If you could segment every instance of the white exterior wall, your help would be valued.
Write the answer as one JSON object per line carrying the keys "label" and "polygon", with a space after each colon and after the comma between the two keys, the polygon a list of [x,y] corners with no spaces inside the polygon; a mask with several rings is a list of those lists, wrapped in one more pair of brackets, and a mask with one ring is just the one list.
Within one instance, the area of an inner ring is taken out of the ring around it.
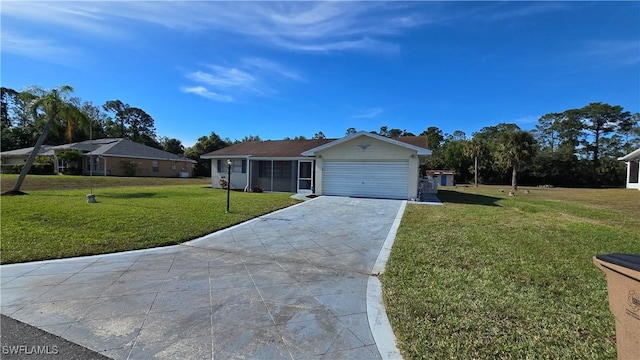
{"label": "white exterior wall", "polygon": [[[211,182],[212,188],[222,188],[220,185],[220,178],[225,178],[226,179],[228,175],[227,158],[223,159],[211,159]],[[232,159],[232,161],[235,160],[241,161],[242,160],[246,161],[245,174],[240,171],[234,171],[233,166],[231,173],[231,189],[245,189],[248,184],[249,165],[249,161],[246,159]],[[221,171],[222,172],[218,173],[217,168],[217,164],[218,160],[222,161],[221,167]]]}
{"label": "white exterior wall", "polygon": [[[315,194],[319,195],[323,194],[322,189],[322,174],[323,164],[325,160],[357,161],[404,161],[409,160],[409,173],[407,199],[417,198],[417,193],[419,170],[419,159],[416,151],[398,146],[382,141],[365,136],[361,136],[338,145],[316,152],[315,180]],[[369,145],[366,149],[362,149],[359,145]]]}

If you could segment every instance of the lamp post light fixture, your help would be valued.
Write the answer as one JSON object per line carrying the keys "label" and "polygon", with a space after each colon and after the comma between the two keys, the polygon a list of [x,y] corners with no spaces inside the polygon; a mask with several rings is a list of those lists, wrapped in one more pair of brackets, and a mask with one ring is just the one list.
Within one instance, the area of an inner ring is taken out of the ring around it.
{"label": "lamp post light fixture", "polygon": [[230,196],[231,176],[231,169],[232,163],[231,159],[228,159],[227,162],[228,169],[227,186],[227,198],[226,209],[226,213],[229,213],[230,203]]}

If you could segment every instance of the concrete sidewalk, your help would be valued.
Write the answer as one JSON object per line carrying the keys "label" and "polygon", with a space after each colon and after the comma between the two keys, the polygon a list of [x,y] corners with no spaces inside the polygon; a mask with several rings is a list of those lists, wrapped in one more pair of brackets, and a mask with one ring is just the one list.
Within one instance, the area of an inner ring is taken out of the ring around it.
{"label": "concrete sidewalk", "polygon": [[[346,358],[373,359],[399,357],[381,302],[378,279],[371,276],[375,264],[378,272],[386,260],[385,255],[376,263],[381,250],[387,255],[395,232],[392,228],[398,224],[405,202],[392,200],[320,197],[178,246],[80,258],[0,266],[1,285],[0,302],[2,313],[115,359],[161,358],[200,358],[223,359],[231,358],[286,359]],[[370,323],[381,334],[376,339],[372,333]]]}

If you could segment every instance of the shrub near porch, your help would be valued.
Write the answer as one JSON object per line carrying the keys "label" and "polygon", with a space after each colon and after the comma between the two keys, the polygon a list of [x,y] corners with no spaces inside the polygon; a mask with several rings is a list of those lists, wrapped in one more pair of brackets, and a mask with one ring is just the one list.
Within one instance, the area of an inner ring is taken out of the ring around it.
{"label": "shrub near porch", "polygon": [[479,190],[469,189],[440,190],[439,195],[445,206],[409,205],[404,216],[382,281],[387,312],[405,358],[616,358],[614,319],[609,310],[605,275],[592,264],[592,256],[605,253],[640,253],[640,231],[636,219],[640,211],[640,192],[627,190],[531,189],[529,195],[520,190],[514,199],[498,192],[498,188],[486,187]]}
{"label": "shrub near porch", "polygon": [[[96,178],[104,186],[94,190],[99,204],[86,204],[87,189],[75,190],[30,190],[30,186],[41,187],[43,179],[33,176],[28,178],[24,188],[28,196],[2,196],[1,259],[1,263],[10,263],[105,253],[162,246],[180,243],[296,203],[288,193],[258,193],[231,192],[231,214],[225,214],[226,202],[226,191],[208,188],[208,180],[200,179],[201,185],[181,185],[182,180],[188,180],[192,184],[199,179],[148,179],[149,183],[157,185],[134,185],[145,183],[145,178]],[[82,182],[83,187],[88,184],[85,177],[72,177],[54,176],[49,178],[58,182],[60,187],[69,186],[64,180]],[[103,187],[110,182],[117,185],[113,187]],[[126,179],[134,186],[126,186]]]}

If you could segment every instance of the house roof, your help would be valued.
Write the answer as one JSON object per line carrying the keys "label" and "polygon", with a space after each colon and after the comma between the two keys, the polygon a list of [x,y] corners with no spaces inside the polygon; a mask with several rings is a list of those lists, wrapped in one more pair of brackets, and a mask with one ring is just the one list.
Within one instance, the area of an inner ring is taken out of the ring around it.
{"label": "house roof", "polygon": [[[86,156],[90,154],[109,157],[120,157],[141,158],[163,160],[184,161],[192,163],[197,163],[194,160],[151,147],[122,138],[109,138],[105,139],[99,139],[67,144],[56,146],[43,145],[38,153],[41,155],[54,155],[54,151],[71,150],[78,150],[84,152]],[[19,149],[0,153],[3,156],[24,156],[28,155],[33,151],[33,147],[29,148]]]}
{"label": "house roof", "polygon": [[455,175],[456,171],[454,170],[436,170],[429,169],[425,170],[425,173],[429,175]]}
{"label": "house roof", "polygon": [[[12,150],[3,152],[0,152],[0,156],[5,157],[24,157],[29,155],[33,151],[34,147],[28,147],[30,148],[25,148]],[[38,155],[45,156],[54,156],[54,150],[52,146],[42,145],[39,150]]]}
{"label": "house roof", "polygon": [[414,137],[407,136],[407,137],[390,138],[364,131],[361,131],[354,134],[331,142],[306,151],[302,154],[305,156],[314,156],[316,152],[318,152],[354,139],[360,137],[368,137],[416,151],[419,156],[431,155],[431,150],[426,149],[426,137],[422,136]]}
{"label": "house roof", "polygon": [[335,139],[308,139],[306,140],[279,140],[257,141],[242,142],[237,144],[202,155],[201,158],[208,159],[213,158],[236,157],[271,157],[275,158],[300,157],[302,153],[310,149],[335,141]]}
{"label": "house roof", "polygon": [[426,144],[426,136],[413,136],[394,138],[393,139],[362,131],[348,137],[340,139],[316,139],[294,140],[279,140],[257,141],[244,142],[240,143],[202,155],[203,159],[235,157],[254,157],[277,158],[291,158],[305,156],[313,156],[314,152],[343,142],[351,139],[355,136],[367,136],[408,148],[418,151],[418,155],[430,155],[431,151],[425,148]]}
{"label": "house roof", "polygon": [[638,149],[622,157],[619,157],[618,160],[625,161],[629,161],[636,160],[640,159],[640,148],[638,148]]}

